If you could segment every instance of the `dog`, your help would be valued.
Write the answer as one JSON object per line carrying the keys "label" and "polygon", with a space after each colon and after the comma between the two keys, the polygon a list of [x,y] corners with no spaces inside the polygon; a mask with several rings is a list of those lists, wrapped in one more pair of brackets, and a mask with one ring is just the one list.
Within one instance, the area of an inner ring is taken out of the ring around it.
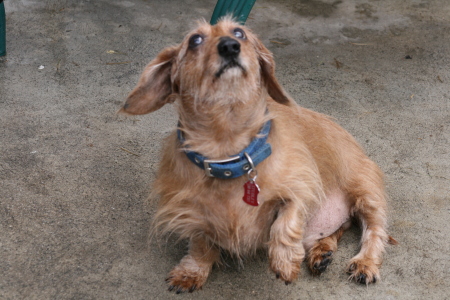
{"label": "dog", "polygon": [[364,284],[373,283],[380,279],[380,267],[385,246],[396,241],[387,234],[387,205],[382,173],[378,166],[365,155],[362,149],[351,135],[325,115],[300,107],[283,89],[274,75],[275,65],[272,55],[252,31],[227,17],[213,26],[203,21],[185,37],[181,44],[164,49],[145,69],[120,111],[132,115],[146,114],[157,110],[167,103],[175,103],[179,116],[178,128],[166,140],[153,192],[161,197],[154,221],[154,228],[160,233],[174,233],[189,241],[188,253],[170,273],[166,280],[170,291],[191,292],[202,288],[214,264],[219,263],[221,250],[241,258],[263,248],[267,250],[270,266],[276,277],[289,284],[297,278],[301,263],[305,260],[313,275],[321,275],[331,262],[339,240],[353,219],[359,221],[362,231],[360,252],[350,260],[347,269],[351,279]]}

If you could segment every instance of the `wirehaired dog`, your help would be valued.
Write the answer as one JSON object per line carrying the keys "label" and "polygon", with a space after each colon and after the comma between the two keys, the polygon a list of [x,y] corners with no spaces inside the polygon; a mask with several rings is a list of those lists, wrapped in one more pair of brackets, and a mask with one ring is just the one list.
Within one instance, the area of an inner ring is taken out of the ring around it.
{"label": "wirehaired dog", "polygon": [[154,193],[160,195],[159,207],[153,224],[160,233],[172,232],[189,241],[189,252],[170,273],[166,280],[171,291],[181,292],[199,290],[205,283],[213,265],[220,261],[220,251],[225,250],[240,258],[262,248],[267,248],[271,270],[287,284],[297,278],[301,264],[305,259],[313,274],[322,274],[330,263],[340,238],[352,219],[358,220],[362,228],[361,249],[350,261],[347,269],[350,277],[361,283],[372,283],[380,278],[379,269],[386,244],[395,241],[386,233],[386,199],[382,172],[364,153],[352,136],[326,116],[298,106],[285,92],[274,76],[274,61],[272,55],[255,35],[247,28],[227,18],[213,26],[203,22],[185,37],[181,44],[164,49],[144,70],[137,85],[127,99],[120,112],[136,115],[153,112],[167,103],[175,102],[179,115],[178,129],[167,138],[157,178],[154,184]]}

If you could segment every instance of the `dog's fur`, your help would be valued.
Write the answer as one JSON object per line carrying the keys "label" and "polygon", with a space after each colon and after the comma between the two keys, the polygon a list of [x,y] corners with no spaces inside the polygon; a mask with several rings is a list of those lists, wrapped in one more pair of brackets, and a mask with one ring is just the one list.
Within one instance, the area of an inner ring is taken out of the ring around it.
{"label": "dog's fur", "polygon": [[[179,127],[186,139],[182,146],[174,131],[166,140],[158,175],[154,187],[154,192],[160,195],[160,202],[154,224],[160,232],[174,232],[189,240],[189,252],[170,273],[167,281],[171,290],[191,292],[203,286],[214,264],[219,261],[221,248],[239,257],[253,253],[260,248],[267,248],[271,267],[277,277],[288,283],[296,279],[301,263],[305,258],[313,274],[319,274],[325,270],[342,234],[349,226],[351,216],[359,221],[362,228],[361,251],[349,262],[348,271],[357,282],[371,283],[380,278],[379,269],[386,243],[395,241],[386,234],[386,200],[382,172],[364,153],[352,136],[326,116],[300,107],[285,93],[274,76],[274,62],[271,54],[249,29],[226,18],[213,27],[203,22],[185,38],[180,45],[164,49],[145,69],[136,87],[130,94],[121,112],[131,114],[144,114],[152,112],[170,102],[176,102],[179,115]],[[238,153],[248,145],[268,119],[272,119],[272,128],[267,140],[272,145],[272,154],[256,167],[258,173],[257,182],[261,189],[258,208],[243,203],[244,183],[248,180],[247,176],[231,179],[208,178],[204,171],[189,161],[182,149],[188,148],[212,159],[222,159]],[[219,54],[218,44],[222,37],[234,38],[240,45],[239,54],[233,64]],[[235,28],[241,28],[245,36],[235,36]],[[201,37],[197,44],[192,44],[194,34]]]}

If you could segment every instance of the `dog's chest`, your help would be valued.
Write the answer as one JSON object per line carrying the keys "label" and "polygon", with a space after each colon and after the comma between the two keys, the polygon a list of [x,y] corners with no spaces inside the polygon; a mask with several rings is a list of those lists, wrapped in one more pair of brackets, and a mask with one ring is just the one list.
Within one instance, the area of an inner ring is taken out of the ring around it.
{"label": "dog's chest", "polygon": [[267,241],[271,224],[274,218],[275,212],[273,208],[273,203],[265,203],[263,200],[261,205],[257,206],[248,205],[243,199],[244,195],[244,188],[242,185],[242,191],[234,191],[222,194],[215,199],[211,199],[206,203],[199,207],[205,217],[205,225],[209,228],[205,232],[210,238],[221,247],[228,250],[233,253],[241,255],[255,250]]}

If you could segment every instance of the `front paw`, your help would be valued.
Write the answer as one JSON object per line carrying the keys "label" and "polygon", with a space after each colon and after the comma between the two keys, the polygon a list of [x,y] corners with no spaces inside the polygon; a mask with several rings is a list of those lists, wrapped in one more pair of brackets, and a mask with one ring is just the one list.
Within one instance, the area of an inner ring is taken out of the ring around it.
{"label": "front paw", "polygon": [[169,274],[166,280],[169,286],[168,291],[174,291],[178,294],[185,292],[191,293],[202,288],[202,287],[206,281],[210,271],[209,267],[203,267],[198,264],[191,258],[187,259],[183,259],[181,263],[174,268]]}
{"label": "front paw", "polygon": [[270,267],[275,274],[276,277],[284,281],[286,285],[290,284],[297,278],[300,271],[300,266],[303,260],[304,255],[299,254],[294,251],[289,251],[286,249],[277,249],[280,251],[272,251],[270,257]]}
{"label": "front paw", "polygon": [[286,264],[283,266],[277,266],[271,265],[271,269],[275,274],[277,279],[280,279],[285,282],[286,286],[287,285],[291,283],[296,279],[297,279],[300,268],[300,263],[289,263],[291,264]]}
{"label": "front paw", "polygon": [[298,276],[300,269],[301,264],[305,257],[305,253],[304,249],[302,245],[298,246],[294,245],[290,246],[283,245],[279,243],[275,244],[275,243],[269,246],[269,254],[270,266],[272,270],[276,275],[276,277],[284,281],[286,285],[292,283]]}

